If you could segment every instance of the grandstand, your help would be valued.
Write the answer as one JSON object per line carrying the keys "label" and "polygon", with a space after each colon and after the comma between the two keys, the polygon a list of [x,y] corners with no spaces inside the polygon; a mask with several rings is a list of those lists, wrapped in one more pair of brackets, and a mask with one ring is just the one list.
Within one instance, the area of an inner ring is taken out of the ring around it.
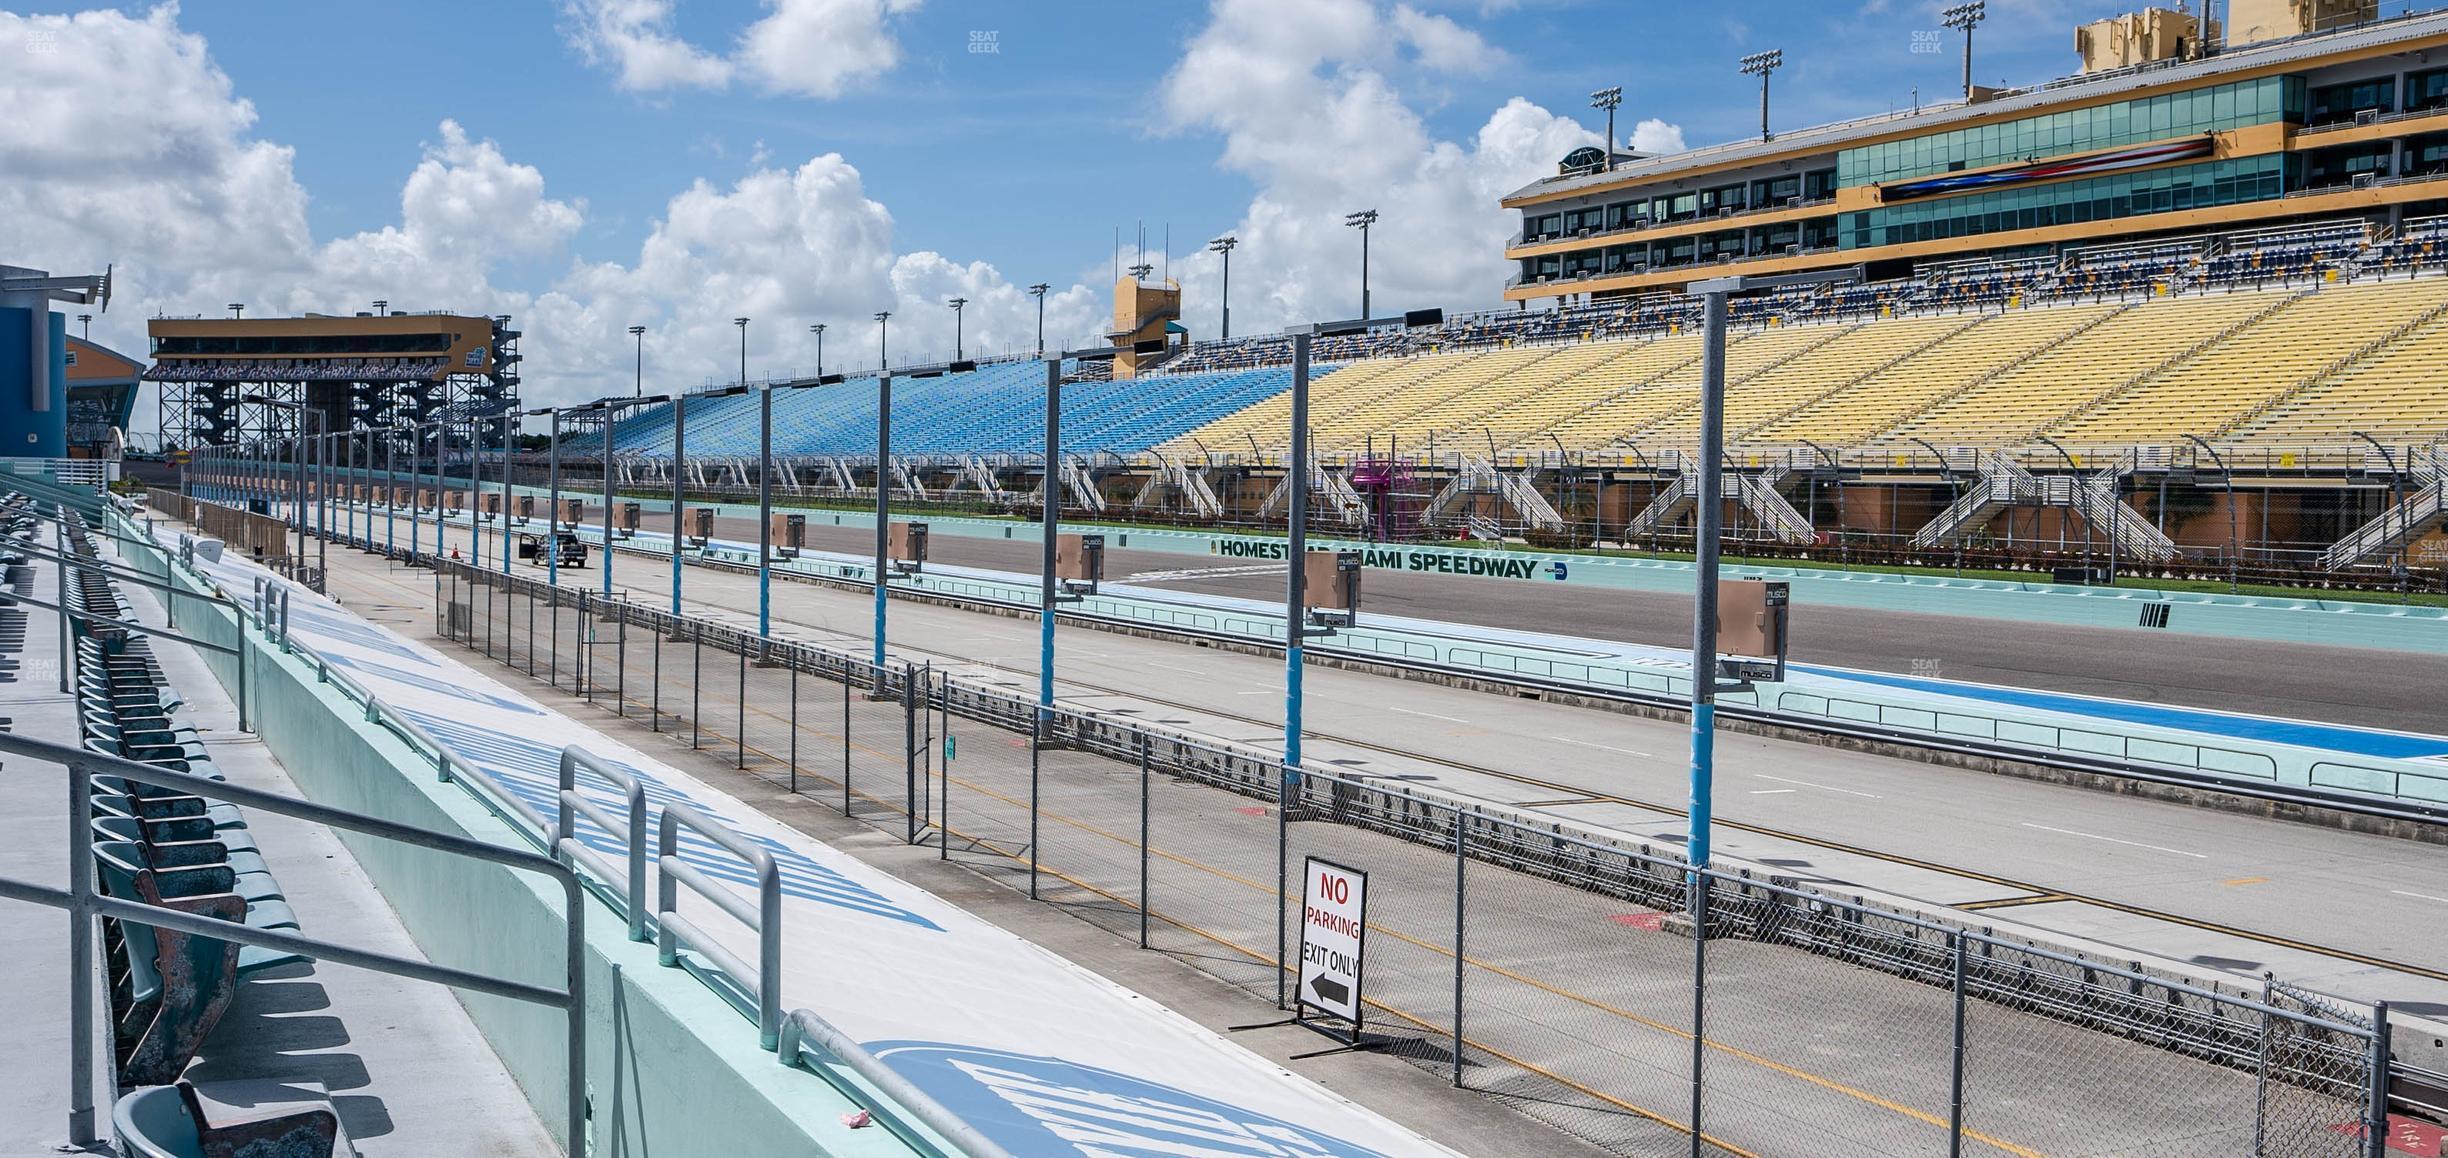
{"label": "grandstand", "polygon": [[314,314],[296,318],[152,318],[148,323],[155,363],[143,376],[159,385],[159,430],[170,445],[190,447],[291,432],[303,423],[299,406],[319,416],[319,431],[384,430],[393,433],[434,420],[452,424],[457,439],[492,441],[500,437],[499,424],[484,421],[518,406],[520,334],[506,318],[389,310],[350,317]]}
{"label": "grandstand", "polygon": [[[2062,257],[1941,262],[1904,279],[1784,288],[1730,303],[1724,427],[1737,470],[1774,476],[1808,465],[1844,476],[1813,481],[1920,495],[1867,509],[1833,501],[1846,532],[1905,538],[1992,454],[2039,473],[2110,469],[2119,490],[2174,471],[2170,546],[2139,538],[2135,550],[2162,558],[2186,547],[2216,558],[2244,550],[2247,520],[2263,552],[2315,553],[2377,518],[2392,496],[2390,477],[2448,431],[2448,394],[2426,379],[2448,345],[2448,218],[2383,225],[2359,219],[2067,251]],[[1412,530],[1474,518],[1528,532],[1562,532],[1561,506],[1579,506],[1599,535],[1672,487],[1699,441],[1701,351],[1696,298],[1651,294],[1550,310],[1458,317],[1320,336],[1314,343],[1310,444],[1330,491],[1371,461],[1380,476],[1395,463],[1437,515]],[[1088,361],[1063,363],[1063,425],[1079,500],[1204,521],[1265,521],[1289,439],[1289,340],[1277,336],[1191,346],[1155,372],[1108,380]],[[972,485],[988,502],[1012,505],[1039,488],[1045,362],[1026,359],[895,373],[892,484],[924,499]],[[877,397],[872,375],[775,391],[773,445],[784,497],[872,494]],[[748,488],[759,444],[759,400],[752,393],[687,400],[691,484],[716,492]],[[620,420],[614,450],[625,485],[668,487],[673,407],[659,403]],[[1503,495],[1485,471],[1515,471],[1544,501],[1452,503],[1460,494]],[[597,428],[564,435],[564,469],[578,478],[601,447]],[[1757,511],[1791,545],[1815,533],[1801,510]],[[2198,485],[2226,486],[2236,462],[2254,463],[2255,494],[2199,496]],[[1369,521],[1362,499],[1329,496],[1327,517]],[[1587,485],[1584,504],[1567,497],[1561,467]],[[2428,534],[2428,520],[2412,520],[2402,538]],[[1773,485],[1745,501],[1776,504]]]}

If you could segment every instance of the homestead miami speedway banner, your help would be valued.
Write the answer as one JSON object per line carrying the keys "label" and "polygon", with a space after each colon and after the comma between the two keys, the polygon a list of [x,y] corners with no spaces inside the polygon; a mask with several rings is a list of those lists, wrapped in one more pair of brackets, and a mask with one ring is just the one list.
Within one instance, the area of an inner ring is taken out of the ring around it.
{"label": "homestead miami speedway banner", "polygon": [[[782,1007],[813,1009],[1015,1155],[1187,1155],[1343,1158],[1454,1153],[1239,1047],[1174,1013],[917,888],[778,823],[705,784],[430,649],[303,589],[290,589],[290,641],[341,670],[548,817],[555,813],[560,749],[574,743],[641,780],[651,809],[686,802],[773,853],[784,888]],[[757,955],[748,929],[684,889],[681,910],[745,960]],[[706,840],[685,838],[684,859],[754,900],[747,865]],[[232,598],[249,599],[255,581],[284,582],[253,564],[229,555],[199,567]],[[626,855],[610,834],[581,820],[578,837],[612,858]],[[607,785],[582,774],[579,786],[614,816],[626,807]]]}

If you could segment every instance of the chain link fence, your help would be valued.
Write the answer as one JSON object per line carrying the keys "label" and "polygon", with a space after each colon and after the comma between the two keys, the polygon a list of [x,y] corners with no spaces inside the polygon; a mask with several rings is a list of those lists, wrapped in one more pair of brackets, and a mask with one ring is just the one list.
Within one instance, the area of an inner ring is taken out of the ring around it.
{"label": "chain link fence", "polygon": [[894,665],[528,577],[444,561],[436,574],[437,624],[443,636],[611,715],[729,761],[775,793],[831,808],[1288,1009],[1304,858],[1318,856],[1371,874],[1362,1042],[1615,1153],[2367,1156],[2379,1156],[2385,1021],[2273,983],[2258,993],[2226,992],[1744,872],[1691,873],[1679,852],[1383,778],[1309,768],[1289,777],[1271,753],[1180,734],[1169,719],[1040,708],[1018,677],[989,669]]}

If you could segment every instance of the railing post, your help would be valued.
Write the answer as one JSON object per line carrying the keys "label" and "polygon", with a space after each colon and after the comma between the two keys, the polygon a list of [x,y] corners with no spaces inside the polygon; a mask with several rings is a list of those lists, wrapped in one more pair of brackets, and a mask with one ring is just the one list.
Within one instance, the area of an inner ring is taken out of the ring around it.
{"label": "railing post", "polygon": [[789,792],[796,796],[798,791],[797,782],[798,769],[797,762],[799,735],[798,708],[798,687],[799,663],[796,655],[785,652],[785,661],[788,671],[789,693],[789,725],[787,755]]}
{"label": "railing post", "polygon": [[94,891],[94,866],[91,848],[91,784],[85,764],[73,761],[69,768],[69,795],[68,834],[70,902],[70,996],[71,1010],[69,1142],[80,1147],[96,1142],[93,1043],[96,1026],[96,942],[94,922],[89,903]]}
{"label": "railing post", "polygon": [[1467,863],[1467,814],[1458,805],[1454,811],[1453,847],[1454,851],[1453,966],[1452,991],[1452,1085],[1457,1089],[1463,1087],[1464,1045],[1464,990],[1467,959],[1465,942],[1467,903],[1466,867]]}
{"label": "railing post", "polygon": [[1139,794],[1139,862],[1138,947],[1145,950],[1148,946],[1150,894],[1150,744],[1148,734],[1142,729],[1138,734]]}
{"label": "railing post", "polygon": [[915,665],[905,661],[902,676],[904,718],[905,808],[905,844],[917,843],[919,814],[917,754],[923,742],[918,733],[918,712],[917,670]]}
{"label": "railing post", "polygon": [[2364,1158],[2386,1158],[2388,1130],[2387,1105],[2391,1061],[2389,1005],[2384,1001],[2373,1004],[2368,1082],[2369,1086],[2362,1147]]}
{"label": "railing post", "polygon": [[1968,939],[1962,930],[1957,930],[1950,934],[1952,946],[1951,982],[1952,1000],[1952,1048],[1950,1082],[1949,1151],[1951,1157],[1961,1155],[1965,1121],[1965,1092],[1964,1088],[1967,1039],[1967,977]]}
{"label": "railing post", "polygon": [[852,816],[852,698],[851,673],[848,660],[844,659],[842,665],[842,795],[844,817]]}

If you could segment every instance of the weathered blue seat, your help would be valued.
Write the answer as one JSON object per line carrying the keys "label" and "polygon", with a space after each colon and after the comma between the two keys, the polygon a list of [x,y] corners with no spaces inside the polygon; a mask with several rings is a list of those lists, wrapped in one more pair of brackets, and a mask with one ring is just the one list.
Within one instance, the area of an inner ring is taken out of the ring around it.
{"label": "weathered blue seat", "polygon": [[251,1081],[192,1084],[183,1082],[135,1089],[122,1096],[113,1108],[113,1130],[128,1158],[205,1158],[214,1153],[291,1158],[326,1158],[347,1148],[338,1116],[322,1086],[311,1082]]}

